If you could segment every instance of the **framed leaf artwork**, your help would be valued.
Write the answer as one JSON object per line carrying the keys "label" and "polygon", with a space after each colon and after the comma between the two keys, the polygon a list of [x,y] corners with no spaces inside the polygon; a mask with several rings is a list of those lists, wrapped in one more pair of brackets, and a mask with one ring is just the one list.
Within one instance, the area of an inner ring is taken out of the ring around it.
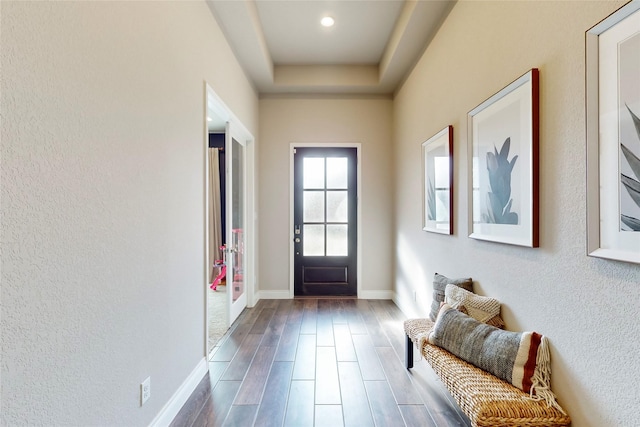
{"label": "framed leaf artwork", "polygon": [[539,134],[539,73],[537,69],[532,69],[469,112],[468,117],[470,172],[470,238],[530,247],[539,247],[539,193],[538,180],[539,160],[538,156]]}
{"label": "framed leaf artwork", "polygon": [[453,234],[453,127],[450,125],[422,143],[423,175],[423,230],[443,234]]}
{"label": "framed leaf artwork", "polygon": [[591,256],[636,263],[640,263],[640,1],[635,0],[627,4],[586,32],[586,96],[587,146],[587,254]]}

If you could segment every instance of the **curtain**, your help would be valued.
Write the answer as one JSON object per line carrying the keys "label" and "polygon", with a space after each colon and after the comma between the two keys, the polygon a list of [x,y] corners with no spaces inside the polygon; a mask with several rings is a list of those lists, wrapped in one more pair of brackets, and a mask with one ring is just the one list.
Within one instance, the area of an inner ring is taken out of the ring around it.
{"label": "curtain", "polygon": [[223,259],[219,248],[222,244],[221,207],[221,198],[219,160],[219,148],[208,148],[209,164],[209,219],[209,269],[210,273],[209,284],[213,281],[216,275],[216,270],[214,269],[215,261]]}

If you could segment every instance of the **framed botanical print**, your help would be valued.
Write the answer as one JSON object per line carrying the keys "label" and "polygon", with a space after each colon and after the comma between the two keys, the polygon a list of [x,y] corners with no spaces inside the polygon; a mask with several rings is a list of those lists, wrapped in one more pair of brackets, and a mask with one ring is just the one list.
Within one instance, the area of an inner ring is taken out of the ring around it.
{"label": "framed botanical print", "polygon": [[636,263],[640,263],[640,1],[635,0],[627,4],[586,32],[586,78],[587,164],[587,255]]}
{"label": "framed botanical print", "polygon": [[453,234],[453,127],[450,125],[440,131],[422,144],[423,174],[423,230],[443,234]]}
{"label": "framed botanical print", "polygon": [[539,134],[539,74],[537,69],[531,69],[468,113],[468,136],[471,166],[470,181],[470,238],[530,247],[539,247],[539,230],[538,205],[539,193],[538,180],[539,160],[538,156]]}

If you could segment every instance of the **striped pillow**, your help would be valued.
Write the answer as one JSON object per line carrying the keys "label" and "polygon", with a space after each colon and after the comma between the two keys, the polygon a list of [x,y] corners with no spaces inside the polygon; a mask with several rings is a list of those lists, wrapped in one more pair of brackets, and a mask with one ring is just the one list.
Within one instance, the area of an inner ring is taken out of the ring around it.
{"label": "striped pillow", "polygon": [[458,357],[486,371],[528,393],[536,400],[545,399],[549,405],[559,407],[550,388],[550,359],[547,341],[545,337],[535,332],[515,332],[505,331],[480,322],[444,303],[441,308],[434,326],[428,338],[429,343],[443,348]]}

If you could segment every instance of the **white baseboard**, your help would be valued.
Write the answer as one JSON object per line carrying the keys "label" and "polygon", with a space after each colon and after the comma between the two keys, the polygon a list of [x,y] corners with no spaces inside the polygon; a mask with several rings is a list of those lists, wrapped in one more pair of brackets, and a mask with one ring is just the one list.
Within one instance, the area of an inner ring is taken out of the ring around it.
{"label": "white baseboard", "polygon": [[190,374],[150,424],[151,427],[164,427],[169,426],[184,404],[189,398],[209,369],[206,358],[202,358],[201,360]]}
{"label": "white baseboard", "polygon": [[377,300],[375,299],[384,300],[392,300],[394,292],[390,290],[382,291],[374,291],[360,290],[358,297],[360,299],[368,299]]}
{"label": "white baseboard", "polygon": [[261,299],[291,299],[290,290],[268,291],[262,290],[258,292],[256,296],[257,296],[256,301],[260,300]]}

